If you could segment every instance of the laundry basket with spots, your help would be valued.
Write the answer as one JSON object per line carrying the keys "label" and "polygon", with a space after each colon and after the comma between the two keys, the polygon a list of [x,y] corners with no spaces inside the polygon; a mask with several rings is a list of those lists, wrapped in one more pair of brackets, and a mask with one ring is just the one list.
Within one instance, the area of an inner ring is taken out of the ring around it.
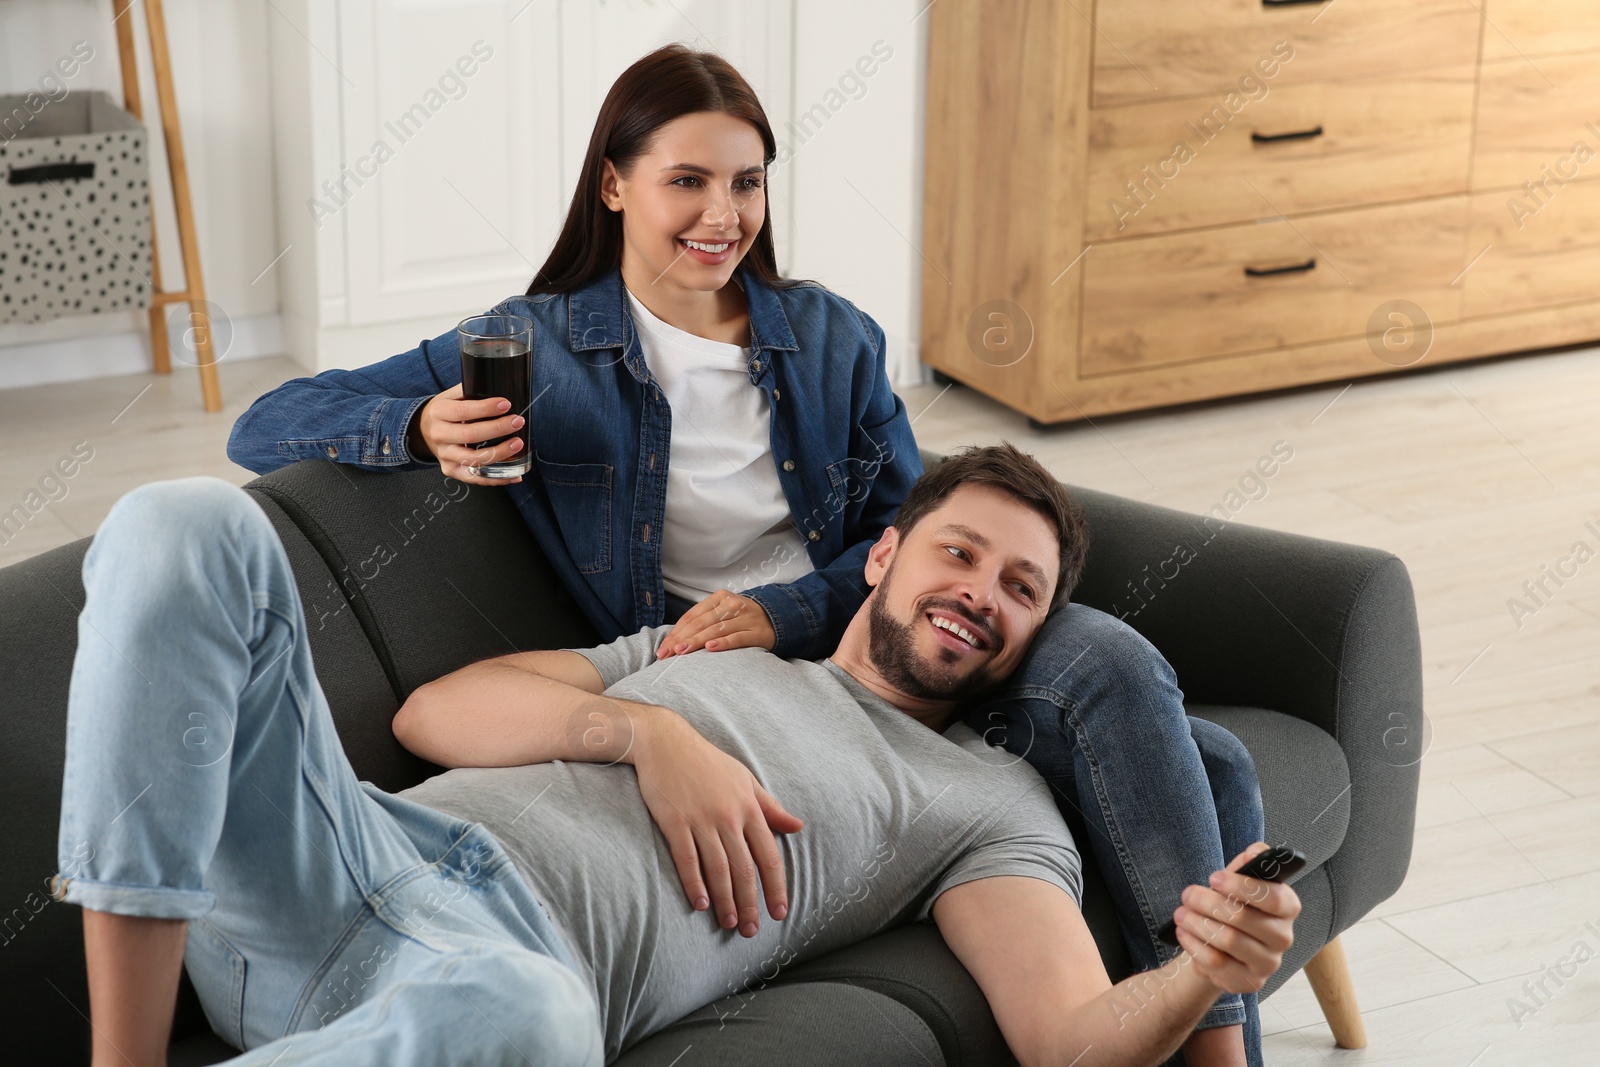
{"label": "laundry basket with spots", "polygon": [[138,121],[103,92],[76,92],[38,108],[24,96],[0,96],[0,307],[0,322],[37,322],[66,316],[147,308],[151,302],[150,259],[151,226],[146,132]]}

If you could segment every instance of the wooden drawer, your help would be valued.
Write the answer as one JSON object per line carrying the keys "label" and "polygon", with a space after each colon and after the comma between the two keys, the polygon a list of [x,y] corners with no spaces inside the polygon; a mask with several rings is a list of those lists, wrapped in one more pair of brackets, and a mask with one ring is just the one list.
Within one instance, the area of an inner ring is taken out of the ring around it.
{"label": "wooden drawer", "polygon": [[[1084,229],[1088,241],[1222,224],[1265,217],[1466,192],[1477,67],[1465,65],[1378,79],[1270,88],[1235,113],[1202,97],[1094,110],[1091,115]],[[1316,130],[1321,134],[1300,138],[1291,135]]]}
{"label": "wooden drawer", "polygon": [[1484,31],[1483,59],[1491,60],[1600,49],[1600,21],[1594,0],[1486,0],[1476,0],[1483,6],[1490,24]]}
{"label": "wooden drawer", "polygon": [[[1329,0],[1323,3],[1265,6],[1261,0],[1099,0],[1095,9],[1093,104],[1099,106],[1189,95],[1223,96],[1248,77],[1265,78],[1273,87],[1316,80],[1378,76],[1425,66],[1451,66],[1477,63],[1481,19],[1477,8],[1463,0]],[[1292,57],[1267,78],[1258,60],[1274,61],[1274,44],[1287,40]]]}
{"label": "wooden drawer", "polygon": [[1571,179],[1600,177],[1600,52],[1540,57],[1537,68],[1521,57],[1482,65],[1472,186],[1476,190],[1545,182],[1553,174],[1552,189]]}
{"label": "wooden drawer", "polygon": [[[1084,262],[1081,376],[1108,374],[1363,335],[1376,308],[1393,299],[1408,299],[1423,307],[1436,324],[1460,317],[1460,288],[1450,286],[1464,264],[1467,197],[1457,197],[1234,226],[1200,233],[1129,239],[1095,246]],[[1246,271],[1302,266],[1311,261],[1313,269],[1254,277]]]}
{"label": "wooden drawer", "polygon": [[1600,180],[1569,182],[1538,204],[1519,189],[1473,195],[1469,244],[1473,255],[1488,247],[1463,280],[1465,316],[1476,318],[1541,307],[1600,300]]}

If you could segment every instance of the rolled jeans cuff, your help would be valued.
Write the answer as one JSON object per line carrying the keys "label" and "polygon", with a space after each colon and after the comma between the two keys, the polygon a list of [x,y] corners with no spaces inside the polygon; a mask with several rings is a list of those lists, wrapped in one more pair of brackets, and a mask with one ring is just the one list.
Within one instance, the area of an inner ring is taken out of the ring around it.
{"label": "rolled jeans cuff", "polygon": [[1226,993],[1218,999],[1195,1026],[1195,1030],[1205,1030],[1219,1027],[1245,1024],[1246,1014],[1242,994]]}
{"label": "rolled jeans cuff", "polygon": [[167,887],[134,885],[102,882],[73,877],[57,879],[51,888],[53,898],[98,911],[127,916],[168,919],[191,920],[207,914],[215,907],[216,897],[212,892],[204,890],[184,890]]}

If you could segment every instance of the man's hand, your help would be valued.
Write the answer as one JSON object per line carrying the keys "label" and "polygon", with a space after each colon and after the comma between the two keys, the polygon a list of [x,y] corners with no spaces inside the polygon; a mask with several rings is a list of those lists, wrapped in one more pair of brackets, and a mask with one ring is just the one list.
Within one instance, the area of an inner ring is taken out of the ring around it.
{"label": "man's hand", "polygon": [[701,911],[712,905],[722,929],[738,927],[743,937],[754,937],[759,927],[759,896],[764,892],[768,913],[779,921],[788,913],[784,864],[773,833],[794,833],[803,828],[803,821],[787,813],[740,761],[718,749],[677,715],[653,715],[650,730],[640,735],[632,757],[643,799],[670,847],[678,874],[692,907]]}
{"label": "man's hand", "polygon": [[785,811],[744,765],[705,740],[687,721],[668,709],[604,696],[602,676],[586,658],[570,650],[517,653],[472,664],[413,691],[394,718],[393,733],[409,751],[447,767],[517,766],[558,760],[634,766],[643,799],[667,841],[691,905],[698,911],[715,904],[720,925],[754,937],[759,925],[758,899],[764,888],[769,914],[780,921],[788,911],[784,866],[773,834],[798,832],[805,824]]}
{"label": "man's hand", "polygon": [[1212,874],[1209,887],[1188,886],[1174,915],[1181,947],[1192,957],[1197,973],[1222,991],[1236,993],[1258,992],[1281,964],[1283,953],[1293,944],[1293,923],[1301,909],[1300,901],[1291,887],[1241,876],[1233,872],[1269,846],[1259,841],[1235,858],[1225,871]]}
{"label": "man's hand", "polygon": [[658,658],[684,654],[704,648],[713,652],[744,647],[759,647],[770,651],[776,644],[775,632],[764,609],[750,598],[722,589],[711,594],[684,614],[661,643],[657,651]]}

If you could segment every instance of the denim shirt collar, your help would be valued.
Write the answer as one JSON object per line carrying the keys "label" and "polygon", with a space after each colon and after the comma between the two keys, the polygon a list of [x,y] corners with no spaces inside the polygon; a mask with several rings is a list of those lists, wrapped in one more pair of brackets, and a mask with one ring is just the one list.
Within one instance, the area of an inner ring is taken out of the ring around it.
{"label": "denim shirt collar", "polygon": [[[636,343],[620,268],[615,268],[588,285],[569,293],[569,350],[575,352],[616,348],[624,349],[624,361],[635,378],[643,383],[649,378],[640,346]],[[755,272],[741,267],[738,273],[746,295],[749,312],[752,356],[751,380],[757,381],[770,362],[754,358],[761,351],[799,351],[799,346],[777,293]]]}

